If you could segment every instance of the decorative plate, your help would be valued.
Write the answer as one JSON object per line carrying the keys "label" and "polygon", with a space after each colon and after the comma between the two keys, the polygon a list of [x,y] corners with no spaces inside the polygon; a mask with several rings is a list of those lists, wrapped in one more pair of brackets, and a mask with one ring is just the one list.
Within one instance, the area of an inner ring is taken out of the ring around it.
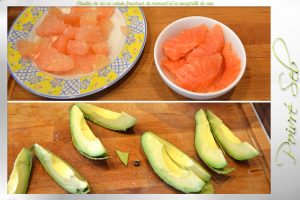
{"label": "decorative plate", "polygon": [[114,84],[130,71],[140,57],[144,47],[147,35],[147,25],[145,16],[141,8],[137,7],[116,7],[116,11],[123,17],[123,22],[130,30],[126,36],[124,36],[124,44],[123,46],[112,60],[110,64],[101,70],[93,72],[89,74],[76,77],[59,77],[39,70],[34,63],[27,59],[23,59],[16,48],[16,42],[20,39],[26,39],[31,37],[35,26],[38,22],[47,12],[48,8],[46,7],[28,7],[21,13],[12,26],[8,35],[8,67],[11,74],[18,83],[23,87],[34,94],[48,98],[59,99],[66,99],[77,98],[93,94],[102,90]]}

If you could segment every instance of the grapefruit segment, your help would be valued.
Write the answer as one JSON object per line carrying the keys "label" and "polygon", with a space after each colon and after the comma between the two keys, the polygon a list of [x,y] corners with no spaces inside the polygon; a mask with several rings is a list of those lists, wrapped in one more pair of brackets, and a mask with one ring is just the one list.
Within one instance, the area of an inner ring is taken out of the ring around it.
{"label": "grapefruit segment", "polygon": [[71,57],[74,61],[74,68],[68,71],[61,73],[63,75],[69,75],[82,74],[86,74],[92,72],[92,71],[100,69],[104,67],[108,64],[108,58],[104,56],[101,56],[93,54],[88,54],[88,55],[81,56],[83,55],[72,55]]}
{"label": "grapefruit segment", "polygon": [[64,22],[55,15],[46,15],[44,19],[41,24],[37,27],[36,32],[37,35],[42,37],[46,36],[50,36],[59,35],[63,33],[65,25]]}
{"label": "grapefruit segment", "polygon": [[75,39],[76,35],[76,33],[77,33],[79,29],[78,27],[67,26],[64,28],[63,35],[69,39]]}
{"label": "grapefruit segment", "polygon": [[91,47],[92,52],[96,54],[101,54],[107,56],[109,55],[109,48],[108,44],[104,41],[99,41],[97,42],[93,45]]}
{"label": "grapefruit segment", "polygon": [[89,51],[89,46],[85,41],[81,40],[69,40],[67,46],[67,54],[74,55],[84,55],[88,53]]}
{"label": "grapefruit segment", "polygon": [[108,39],[111,31],[112,31],[113,27],[113,24],[111,20],[109,19],[104,19],[99,21],[98,20],[98,25],[97,25],[101,34],[104,39]]}
{"label": "grapefruit segment", "polygon": [[98,8],[97,9],[98,15],[98,19],[105,19],[110,18],[113,14],[115,9],[112,7],[100,7]]}
{"label": "grapefruit segment", "polygon": [[80,26],[87,25],[96,25],[97,23],[97,17],[98,15],[96,11],[92,11],[94,12],[90,12],[83,14],[80,18]]}
{"label": "grapefruit segment", "polygon": [[60,17],[64,14],[63,13],[59,8],[55,7],[50,7],[48,10],[48,14],[50,15],[54,15],[58,17]]}
{"label": "grapefruit segment", "polygon": [[81,40],[91,44],[97,42],[98,40],[102,40],[104,39],[101,33],[99,28],[97,26],[87,25],[83,25],[85,26],[81,26],[76,34],[76,37],[74,37],[78,40]]}
{"label": "grapefruit segment", "polygon": [[38,50],[39,44],[36,42],[23,39],[22,39],[18,41],[17,42],[17,48],[22,57],[27,58],[33,58],[38,52]]}
{"label": "grapefruit segment", "polygon": [[34,59],[34,61],[41,70],[52,72],[61,72],[71,70],[73,67],[74,69],[74,64],[73,59],[66,55],[59,53],[56,49],[50,48],[46,50],[48,51],[41,51],[38,57]]}
{"label": "grapefruit segment", "polygon": [[52,44],[53,48],[54,48],[59,52],[65,54],[66,54],[67,46],[69,40],[65,35],[61,35],[53,42],[53,46]]}
{"label": "grapefruit segment", "polygon": [[80,25],[80,21],[81,15],[80,15],[76,13],[71,13],[67,14],[64,14],[59,17],[64,21],[65,24],[77,27]]}

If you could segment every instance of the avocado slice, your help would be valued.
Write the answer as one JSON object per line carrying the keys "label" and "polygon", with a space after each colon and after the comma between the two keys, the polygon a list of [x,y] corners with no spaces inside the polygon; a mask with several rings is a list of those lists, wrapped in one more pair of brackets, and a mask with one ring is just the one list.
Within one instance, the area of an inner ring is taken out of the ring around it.
{"label": "avocado slice", "polygon": [[87,124],[83,114],[77,105],[73,105],[70,111],[70,126],[72,138],[73,143],[77,150],[83,155],[91,159],[99,160],[108,158],[107,156],[107,152],[105,148],[98,138],[92,132]]}
{"label": "avocado slice", "polygon": [[150,134],[162,143],[164,144],[168,155],[172,160],[174,162],[180,167],[187,170],[191,170],[192,171],[204,181],[207,182],[209,181],[211,177],[209,173],[198,163],[193,159],[184,153],[175,146],[164,139],[151,132],[147,132],[147,134]]}
{"label": "avocado slice", "polygon": [[240,161],[245,160],[247,160],[255,157],[260,154],[259,153],[255,148],[248,143],[246,142],[241,142],[233,133],[222,121],[222,120],[215,115],[215,114],[210,111],[207,111],[206,114],[213,134],[215,138],[225,151],[233,158]]}
{"label": "avocado slice", "polygon": [[89,192],[90,188],[88,183],[85,178],[81,175],[68,163],[50,151],[44,148],[38,144],[34,144],[31,148],[32,148],[35,154],[40,161],[43,166],[48,173],[56,182],[59,185],[65,190],[70,193],[85,194]]}
{"label": "avocado slice", "polygon": [[157,175],[164,181],[168,184],[176,189],[181,191],[185,193],[199,193],[206,184],[207,183],[198,176],[199,174],[205,178],[206,180],[210,178],[210,175],[198,164],[192,159],[186,155],[170,143],[151,132],[145,132],[141,138],[142,147],[147,158],[151,166]]}
{"label": "avocado slice", "polygon": [[195,135],[195,144],[196,150],[199,156],[204,162],[207,166],[217,173],[220,174],[227,174],[233,171],[235,169],[227,167],[227,162],[224,156],[222,151],[218,146],[214,139],[213,135],[211,132],[209,123],[206,117],[206,115],[203,109],[200,109],[195,115],[196,126]]}
{"label": "avocado slice", "polygon": [[135,125],[136,121],[136,119],[128,114],[124,112],[119,113],[115,112],[89,104],[83,103],[77,103],[76,105],[78,106],[83,113],[86,118],[95,123],[99,125],[112,130],[121,131],[125,131],[129,128]]}
{"label": "avocado slice", "polygon": [[8,182],[8,186],[7,190],[8,194],[26,194],[27,192],[28,187],[31,173],[32,165],[32,161],[33,157],[30,151],[26,148],[22,148],[22,149],[18,155],[14,163],[14,166]]}

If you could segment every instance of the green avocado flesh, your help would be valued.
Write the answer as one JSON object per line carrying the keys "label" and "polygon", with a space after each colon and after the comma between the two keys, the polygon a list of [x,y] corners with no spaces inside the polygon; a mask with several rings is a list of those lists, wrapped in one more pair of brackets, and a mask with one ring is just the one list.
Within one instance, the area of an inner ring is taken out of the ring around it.
{"label": "green avocado flesh", "polygon": [[115,112],[95,106],[91,105],[92,104],[80,103],[75,104],[78,106],[83,113],[86,118],[101,126],[112,130],[121,131],[125,131],[129,128],[135,125],[136,121],[136,119],[128,114],[124,112],[119,113]]}
{"label": "green avocado flesh", "polygon": [[247,160],[257,156],[259,153],[255,148],[248,143],[246,142],[241,142],[225,124],[214,114],[210,111],[207,111],[206,114],[213,134],[215,138],[225,151],[233,158],[240,161],[245,160]]}
{"label": "green avocado flesh", "polygon": [[35,154],[40,161],[43,166],[48,173],[56,182],[59,185],[66,191],[70,193],[84,194],[89,192],[90,190],[89,185],[85,178],[78,173],[71,165],[53,153],[39,145],[40,144],[33,144],[32,148]]}
{"label": "green avocado flesh", "polygon": [[200,192],[202,194],[213,194],[214,193],[214,189],[212,184],[210,182],[206,183],[206,184]]}
{"label": "green avocado flesh", "polygon": [[26,194],[29,183],[31,173],[32,163],[32,156],[31,152],[27,149],[25,148],[24,147],[18,155],[14,163],[14,166],[8,182],[8,188],[7,193],[10,194]]}
{"label": "green avocado flesh", "polygon": [[106,159],[107,157],[107,152],[105,148],[98,138],[95,136],[87,124],[83,114],[77,105],[73,105],[70,111],[70,126],[72,138],[74,145],[79,152],[85,156],[91,159]]}
{"label": "green avocado flesh", "polygon": [[151,166],[157,175],[164,181],[168,184],[176,189],[181,191],[185,193],[199,193],[206,184],[210,179],[210,176],[203,167],[194,160],[185,154],[176,147],[165,140],[161,138],[155,134],[150,132],[145,132],[142,136],[141,141],[144,152]]}
{"label": "green avocado flesh", "polygon": [[207,166],[217,173],[220,174],[226,174],[231,172],[235,169],[233,168],[226,167],[227,163],[222,151],[218,146],[211,132],[209,123],[206,116],[205,112],[201,108],[195,115],[196,126],[195,135],[195,144],[196,150],[199,156],[204,162]]}
{"label": "green avocado flesh", "polygon": [[117,155],[121,161],[125,166],[129,166],[128,165],[129,152],[124,152],[117,150],[115,150]]}
{"label": "green avocado flesh", "polygon": [[207,120],[205,112],[201,109],[196,113],[195,117],[196,123],[195,140],[195,144],[197,152],[200,158],[210,167],[219,169],[228,166],[221,149],[218,147],[210,130],[210,128],[208,120]]}

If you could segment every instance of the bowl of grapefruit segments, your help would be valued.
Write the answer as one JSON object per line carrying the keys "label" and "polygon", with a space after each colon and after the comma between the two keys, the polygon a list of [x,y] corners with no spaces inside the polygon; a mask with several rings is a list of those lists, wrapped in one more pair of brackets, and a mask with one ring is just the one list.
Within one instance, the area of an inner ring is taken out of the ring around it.
{"label": "bowl of grapefruit segments", "polygon": [[157,70],[163,80],[172,90],[181,95],[189,98],[201,100],[217,98],[227,93],[235,87],[241,79],[246,69],[246,53],[243,44],[237,35],[229,28],[225,25],[213,19],[199,16],[192,16],[177,20],[170,24],[161,32],[156,41],[154,49],[154,58]]}
{"label": "bowl of grapefruit segments", "polygon": [[135,64],[141,55],[145,44],[147,33],[147,26],[145,17],[141,8],[137,7],[26,7],[15,21],[10,30],[8,36],[8,67],[12,75],[17,82],[26,89],[33,93],[44,97],[56,99],[66,99],[77,98],[93,94],[102,90],[112,85],[128,73]]}

